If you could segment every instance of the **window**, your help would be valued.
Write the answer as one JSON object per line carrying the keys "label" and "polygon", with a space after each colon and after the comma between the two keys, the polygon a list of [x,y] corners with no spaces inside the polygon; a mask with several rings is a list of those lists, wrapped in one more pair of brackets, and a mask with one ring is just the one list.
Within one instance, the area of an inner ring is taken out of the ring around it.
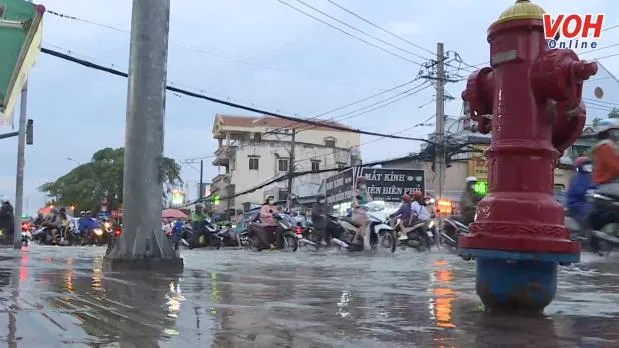
{"label": "window", "polygon": [[338,169],[344,168],[348,165],[345,163],[339,162],[338,161],[337,166]]}
{"label": "window", "polygon": [[261,142],[262,136],[260,133],[255,133],[253,137],[254,142]]}
{"label": "window", "polygon": [[278,171],[283,172],[287,172],[289,169],[289,160],[287,159],[278,159]]}
{"label": "window", "polygon": [[311,170],[314,171],[319,171],[320,169],[320,161],[318,160],[312,160],[311,163]]}
{"label": "window", "polygon": [[280,188],[278,193],[279,199],[280,200],[287,200],[288,198],[288,190],[284,188]]}
{"label": "window", "polygon": [[259,170],[259,158],[254,156],[253,157],[249,157],[249,170]]}
{"label": "window", "polygon": [[325,147],[331,148],[335,148],[336,140],[334,139],[325,139]]}

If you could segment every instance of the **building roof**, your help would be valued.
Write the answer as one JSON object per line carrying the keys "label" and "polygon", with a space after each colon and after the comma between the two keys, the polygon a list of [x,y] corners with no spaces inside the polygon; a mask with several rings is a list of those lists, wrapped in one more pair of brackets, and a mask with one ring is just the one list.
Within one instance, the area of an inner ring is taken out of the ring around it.
{"label": "building roof", "polygon": [[312,120],[312,122],[317,122],[326,126],[313,127],[309,125],[271,116],[248,116],[232,115],[216,114],[213,131],[216,132],[216,125],[219,124],[224,127],[237,127],[252,128],[258,126],[266,127],[287,128],[289,129],[294,128],[298,129],[301,128],[305,128],[309,126],[313,129],[319,130],[346,131],[331,128],[327,126],[330,126],[344,127],[352,131],[355,129],[348,127],[348,126],[338,122],[321,120]]}

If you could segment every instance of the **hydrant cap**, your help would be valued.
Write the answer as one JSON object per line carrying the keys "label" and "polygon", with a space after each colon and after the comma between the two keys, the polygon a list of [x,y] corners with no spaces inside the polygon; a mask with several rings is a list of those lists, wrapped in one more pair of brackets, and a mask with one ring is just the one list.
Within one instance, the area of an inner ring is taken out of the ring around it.
{"label": "hydrant cap", "polygon": [[495,24],[515,20],[542,20],[543,15],[545,12],[541,7],[537,5],[532,3],[528,0],[517,0],[516,3],[509,8],[502,12],[498,19],[492,24]]}

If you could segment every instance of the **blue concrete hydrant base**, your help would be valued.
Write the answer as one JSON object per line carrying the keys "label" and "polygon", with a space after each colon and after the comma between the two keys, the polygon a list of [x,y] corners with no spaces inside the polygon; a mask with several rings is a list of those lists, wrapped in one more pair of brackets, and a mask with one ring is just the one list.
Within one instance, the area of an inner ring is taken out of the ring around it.
{"label": "blue concrete hydrant base", "polygon": [[476,292],[488,310],[493,311],[508,311],[541,312],[555,297],[557,286],[557,262],[551,262],[524,260],[507,260],[479,258],[476,262]]}

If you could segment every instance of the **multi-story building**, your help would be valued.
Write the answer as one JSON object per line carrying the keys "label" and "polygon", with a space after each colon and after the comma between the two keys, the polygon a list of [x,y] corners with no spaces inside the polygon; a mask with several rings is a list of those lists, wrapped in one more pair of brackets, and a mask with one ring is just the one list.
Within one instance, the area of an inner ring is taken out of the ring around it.
{"label": "multi-story building", "polygon": [[[218,114],[215,118],[212,133],[219,144],[212,164],[219,167],[219,174],[213,180],[211,187],[212,194],[218,195],[222,198],[214,209],[219,212],[223,212],[227,209],[244,209],[251,203],[258,204],[264,201],[266,195],[272,194],[279,200],[286,199],[288,194],[286,180],[269,185],[250,193],[240,195],[232,199],[226,199],[286,174],[292,164],[295,172],[314,171],[318,172],[299,176],[293,179],[292,193],[293,197],[303,195],[308,186],[318,188],[324,178],[328,177],[333,172],[319,172],[321,170],[348,166],[360,162],[360,135],[354,132],[329,128],[334,122],[321,121],[322,126],[307,125],[269,116],[257,117],[224,115]],[[293,129],[295,133],[294,150],[294,163],[290,162]],[[338,127],[346,127],[338,123]]]}

